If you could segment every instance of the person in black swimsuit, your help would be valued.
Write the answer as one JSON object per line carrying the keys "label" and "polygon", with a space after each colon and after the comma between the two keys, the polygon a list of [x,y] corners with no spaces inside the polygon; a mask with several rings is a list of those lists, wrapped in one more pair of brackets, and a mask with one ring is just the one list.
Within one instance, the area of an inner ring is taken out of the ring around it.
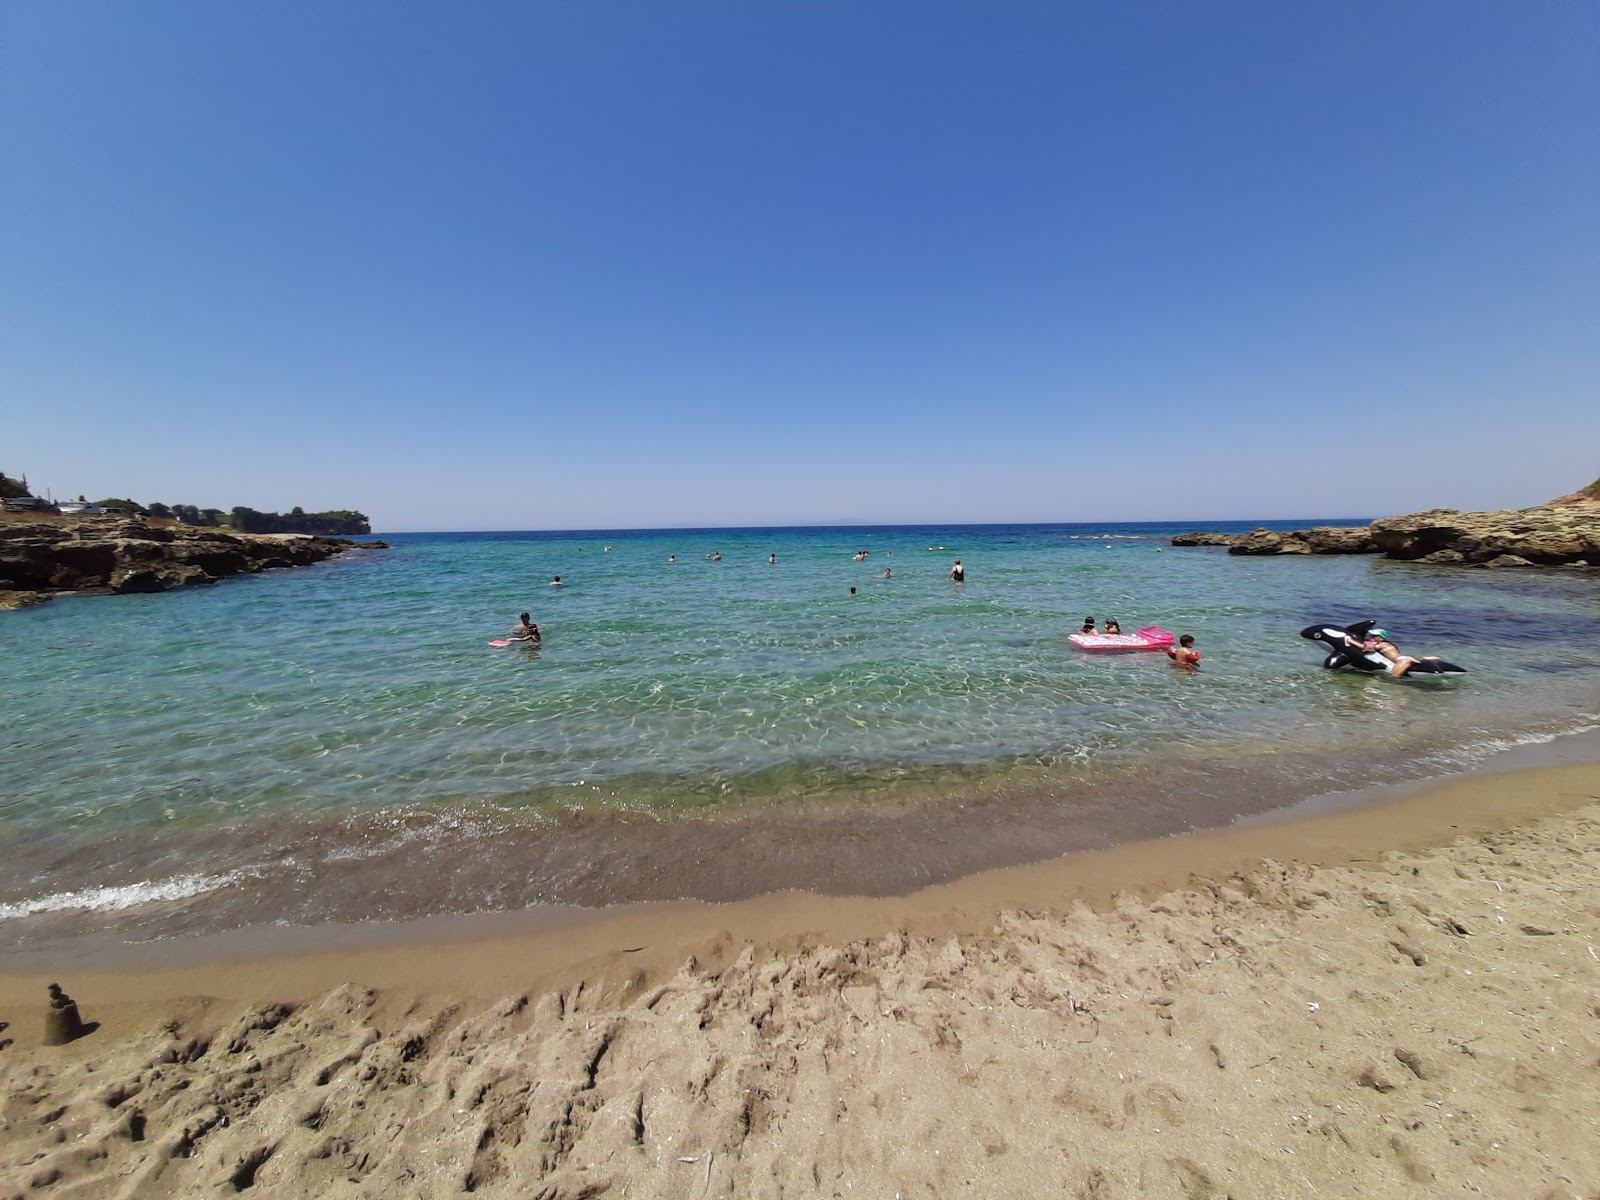
{"label": "person in black swimsuit", "polygon": [[958,583],[964,582],[964,568],[960,559],[956,559],[950,572],[949,577],[953,582]]}

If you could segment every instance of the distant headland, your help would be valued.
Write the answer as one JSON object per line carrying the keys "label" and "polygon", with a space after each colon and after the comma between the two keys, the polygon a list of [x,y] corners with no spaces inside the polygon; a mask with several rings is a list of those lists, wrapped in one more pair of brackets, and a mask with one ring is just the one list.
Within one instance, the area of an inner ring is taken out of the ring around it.
{"label": "distant headland", "polygon": [[164,591],[177,587],[215,582],[237,574],[312,564],[356,548],[387,549],[385,542],[354,542],[342,535],[370,534],[367,515],[349,509],[307,514],[299,506],[286,513],[263,513],[240,505],[229,512],[187,505],[141,504],[125,499],[57,501],[31,496],[26,480],[0,474],[0,608],[13,608],[44,601],[64,592],[119,593]]}
{"label": "distant headland", "polygon": [[169,520],[194,528],[223,528],[245,533],[296,533],[316,535],[370,535],[370,519],[357,510],[334,510],[307,513],[297,505],[287,513],[264,512],[238,505],[228,511],[191,505],[154,502],[147,506],[126,498],[107,498],[91,501],[81,494],[77,500],[60,501],[33,496],[25,476],[19,478],[0,473],[0,500],[7,511],[55,513],[72,516],[93,516],[108,515]]}

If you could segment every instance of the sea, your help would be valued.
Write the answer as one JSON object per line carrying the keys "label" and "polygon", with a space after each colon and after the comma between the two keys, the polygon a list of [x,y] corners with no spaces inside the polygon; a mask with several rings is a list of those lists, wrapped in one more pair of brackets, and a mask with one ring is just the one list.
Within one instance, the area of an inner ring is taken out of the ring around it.
{"label": "sea", "polygon": [[[69,945],[145,944],[266,927],[297,929],[673,899],[734,900],[781,889],[878,896],[1074,850],[1228,824],[1326,795],[1466,771],[1510,746],[1544,743],[1600,725],[1600,573],[1582,570],[1498,571],[1420,566],[1366,556],[1244,557],[1168,543],[1193,522],[384,534],[390,548],[158,595],[74,596],[0,615],[0,965]],[[1377,619],[1406,653],[1443,655],[1469,672],[1454,683],[1413,683],[1321,670],[1322,647],[1297,636],[1303,625]],[[1065,639],[1088,616],[1195,635],[1202,669],[1175,671],[1163,653],[1085,654]],[[525,610],[542,626],[542,645],[493,648]],[[1325,518],[1265,523],[1274,529],[1361,522]],[[1262,521],[1202,525],[1236,533]]]}

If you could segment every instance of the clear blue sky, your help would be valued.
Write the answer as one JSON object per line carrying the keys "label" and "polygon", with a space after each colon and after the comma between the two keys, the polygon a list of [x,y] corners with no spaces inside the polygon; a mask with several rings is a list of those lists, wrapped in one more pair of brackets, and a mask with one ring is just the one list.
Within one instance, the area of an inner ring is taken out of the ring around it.
{"label": "clear blue sky", "polygon": [[362,507],[380,529],[541,528],[884,521],[1026,521],[1351,515],[1534,503],[1600,475],[1600,9],[1593,2],[1115,3],[781,2],[432,3],[0,0],[0,468],[63,494],[274,508]]}

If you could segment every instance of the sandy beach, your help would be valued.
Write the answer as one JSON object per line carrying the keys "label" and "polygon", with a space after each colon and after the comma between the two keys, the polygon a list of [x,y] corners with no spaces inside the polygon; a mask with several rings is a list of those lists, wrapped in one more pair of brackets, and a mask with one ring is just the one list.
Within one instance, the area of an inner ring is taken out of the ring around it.
{"label": "sandy beach", "polygon": [[0,1196],[146,1197],[255,1193],[268,1196],[932,1196],[1215,1197],[1408,1196],[1595,1197],[1600,1185],[1600,766],[1579,764],[1458,778],[1390,803],[1086,854],[985,874],[904,897],[851,901],[787,893],[732,905],[655,905],[556,930],[264,958],[213,957],[135,971],[64,970],[58,979],[98,1029],[68,1046],[40,1046],[48,973],[1,975]]}

